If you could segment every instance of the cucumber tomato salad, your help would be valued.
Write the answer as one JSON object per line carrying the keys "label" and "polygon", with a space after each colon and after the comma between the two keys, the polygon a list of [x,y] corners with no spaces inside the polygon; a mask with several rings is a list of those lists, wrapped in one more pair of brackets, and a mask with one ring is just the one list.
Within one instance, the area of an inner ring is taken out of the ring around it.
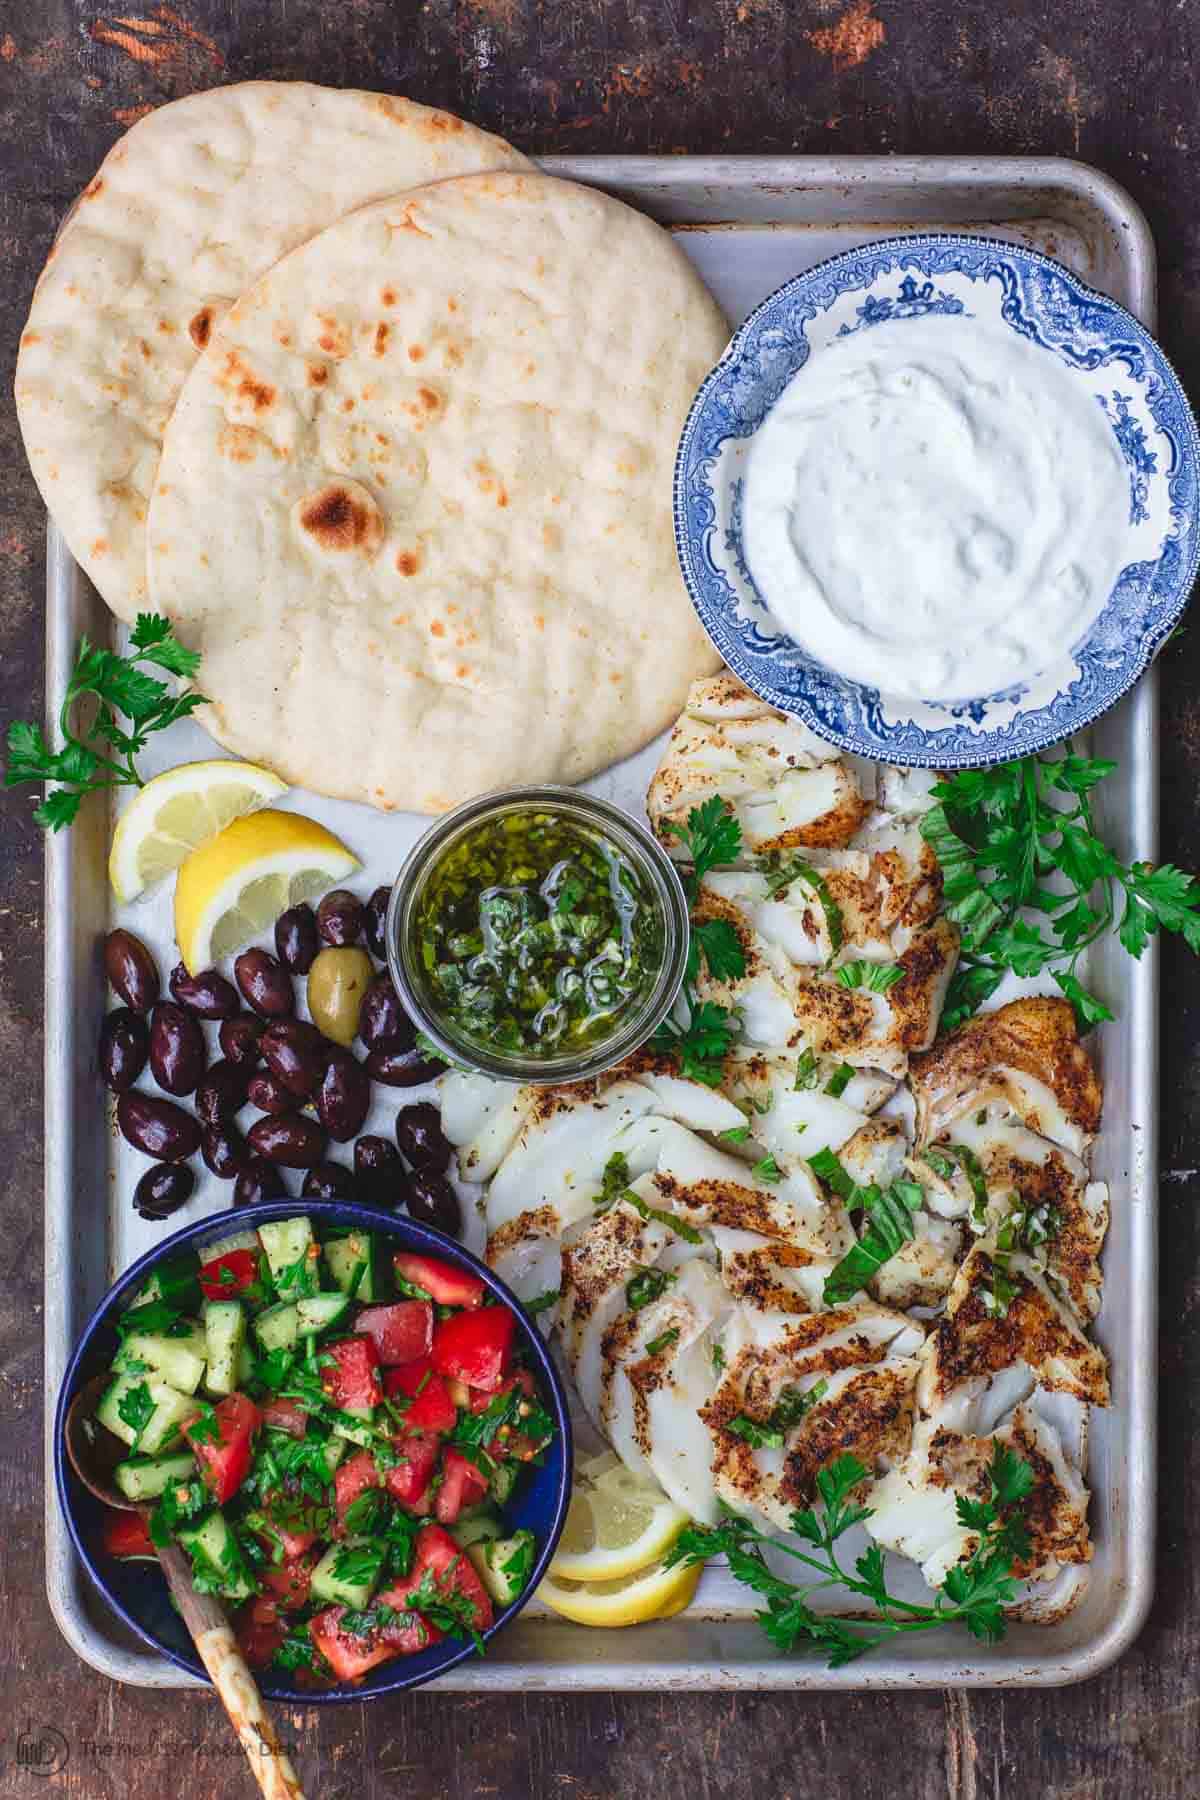
{"label": "cucumber tomato salad", "polygon": [[116,1322],[121,1342],[96,1418],[128,1448],[114,1479],[128,1500],[153,1506],[147,1530],[138,1514],[111,1513],[105,1543],[112,1555],[147,1554],[173,1538],[190,1554],[196,1585],[229,1601],[247,1661],[287,1672],[303,1683],[354,1682],[379,1663],[426,1648],[448,1635],[475,1639],[525,1587],[538,1553],[532,1532],[506,1529],[502,1514],[526,1463],[539,1461],[555,1427],[522,1356],[516,1316],[472,1273],[433,1257],[390,1251],[381,1234],[326,1227],[318,1240],[308,1216],[297,1216],[237,1234],[195,1255],[162,1263]]}

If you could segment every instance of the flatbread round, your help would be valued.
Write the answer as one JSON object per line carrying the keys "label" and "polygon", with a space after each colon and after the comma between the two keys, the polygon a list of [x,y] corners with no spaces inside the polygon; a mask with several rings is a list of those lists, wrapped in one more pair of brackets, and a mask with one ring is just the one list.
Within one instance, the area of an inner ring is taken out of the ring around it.
{"label": "flatbread round", "polygon": [[316,792],[433,813],[490,788],[521,781],[577,781],[642,746],[681,710],[690,682],[718,665],[685,592],[674,555],[670,488],[678,437],[691,398],[728,337],[722,314],[673,240],[650,220],[597,191],[537,175],[505,173],[453,180],[358,211],[282,261],[232,308],[187,382],[168,430],[148,528],[151,601],[203,657],[198,683],[213,703],[200,718],[223,745]]}
{"label": "flatbread round", "polygon": [[284,255],[357,206],[428,182],[494,168],[528,166],[526,159],[501,140],[454,117],[400,98],[289,82],[254,82],[211,90],[165,105],[138,122],[112,149],[63,228],[40,280],[20,347],[15,386],[18,414],[35,480],[73,552],[112,609],[129,621],[145,603],[145,517],[164,430],[184,380],[231,302]]}

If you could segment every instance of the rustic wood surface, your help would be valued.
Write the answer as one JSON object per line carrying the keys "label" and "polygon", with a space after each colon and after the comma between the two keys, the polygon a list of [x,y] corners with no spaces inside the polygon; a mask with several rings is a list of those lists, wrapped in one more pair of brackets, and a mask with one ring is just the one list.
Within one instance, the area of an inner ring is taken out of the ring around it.
{"label": "rustic wood surface", "polygon": [[[1123,182],[1148,213],[1160,250],[1162,338],[1187,383],[1200,392],[1200,132],[1195,104],[1200,8],[1184,0],[538,0],[188,0],[121,11],[74,0],[0,0],[0,720],[30,714],[42,685],[43,512],[23,459],[9,392],[18,331],[57,219],[123,126],[156,104],[217,82],[267,76],[388,89],[456,109],[531,151],[1002,152],[1078,155]],[[388,1704],[296,1713],[282,1722],[311,1795],[326,1800],[487,1796],[508,1800],[785,1800],[803,1795],[965,1800],[1183,1800],[1200,1792],[1200,1575],[1197,1285],[1200,1064],[1194,1054],[1200,970],[1170,946],[1164,963],[1163,1094],[1162,1483],[1159,1598],[1140,1642],[1103,1678],[1061,1691],[829,1698],[636,1695],[465,1700],[428,1691]],[[27,802],[17,797],[0,814],[0,1391],[4,1420],[0,1466],[0,1791],[139,1800],[252,1792],[226,1721],[210,1699],[118,1688],[84,1670],[56,1633],[42,1586],[40,1205],[41,857]],[[1199,866],[1200,693],[1193,636],[1165,658],[1163,857]],[[66,1766],[48,1776],[20,1764],[18,1739],[52,1725],[69,1741]]]}

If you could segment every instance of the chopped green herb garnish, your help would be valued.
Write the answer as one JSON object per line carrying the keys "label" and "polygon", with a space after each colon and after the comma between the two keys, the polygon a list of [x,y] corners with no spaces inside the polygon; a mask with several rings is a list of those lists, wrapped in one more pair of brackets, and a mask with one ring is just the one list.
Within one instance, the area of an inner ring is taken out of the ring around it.
{"label": "chopped green herb garnish", "polygon": [[888,964],[865,960],[858,960],[843,964],[834,971],[833,979],[839,985],[850,990],[865,987],[872,992],[883,994],[904,978],[905,970],[900,964],[892,963]]}
{"label": "chopped green herb garnish", "polygon": [[843,1094],[856,1072],[854,1067],[843,1061],[834,1071],[826,1085],[824,1091],[832,1097],[838,1098]]}
{"label": "chopped green herb garnish", "polygon": [[645,1347],[647,1355],[656,1356],[679,1340],[680,1332],[678,1327],[672,1327],[648,1342]]}
{"label": "chopped green herb garnish", "polygon": [[625,1291],[627,1303],[631,1310],[639,1311],[656,1301],[677,1278],[673,1272],[656,1269],[641,1269],[627,1282]]}

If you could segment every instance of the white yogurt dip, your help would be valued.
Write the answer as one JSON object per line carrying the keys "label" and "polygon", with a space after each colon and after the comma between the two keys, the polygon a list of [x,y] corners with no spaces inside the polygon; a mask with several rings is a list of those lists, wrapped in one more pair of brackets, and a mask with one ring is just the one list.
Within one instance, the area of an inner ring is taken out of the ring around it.
{"label": "white yogurt dip", "polygon": [[951,701],[982,697],[1031,679],[1078,643],[1110,597],[1128,541],[1129,491],[1126,470],[1106,415],[1086,385],[1012,329],[963,316],[931,315],[865,327],[818,350],[790,382],[753,438],[744,476],[742,530],[746,558],[760,595],[787,634],[825,666],[869,686],[909,698]]}

